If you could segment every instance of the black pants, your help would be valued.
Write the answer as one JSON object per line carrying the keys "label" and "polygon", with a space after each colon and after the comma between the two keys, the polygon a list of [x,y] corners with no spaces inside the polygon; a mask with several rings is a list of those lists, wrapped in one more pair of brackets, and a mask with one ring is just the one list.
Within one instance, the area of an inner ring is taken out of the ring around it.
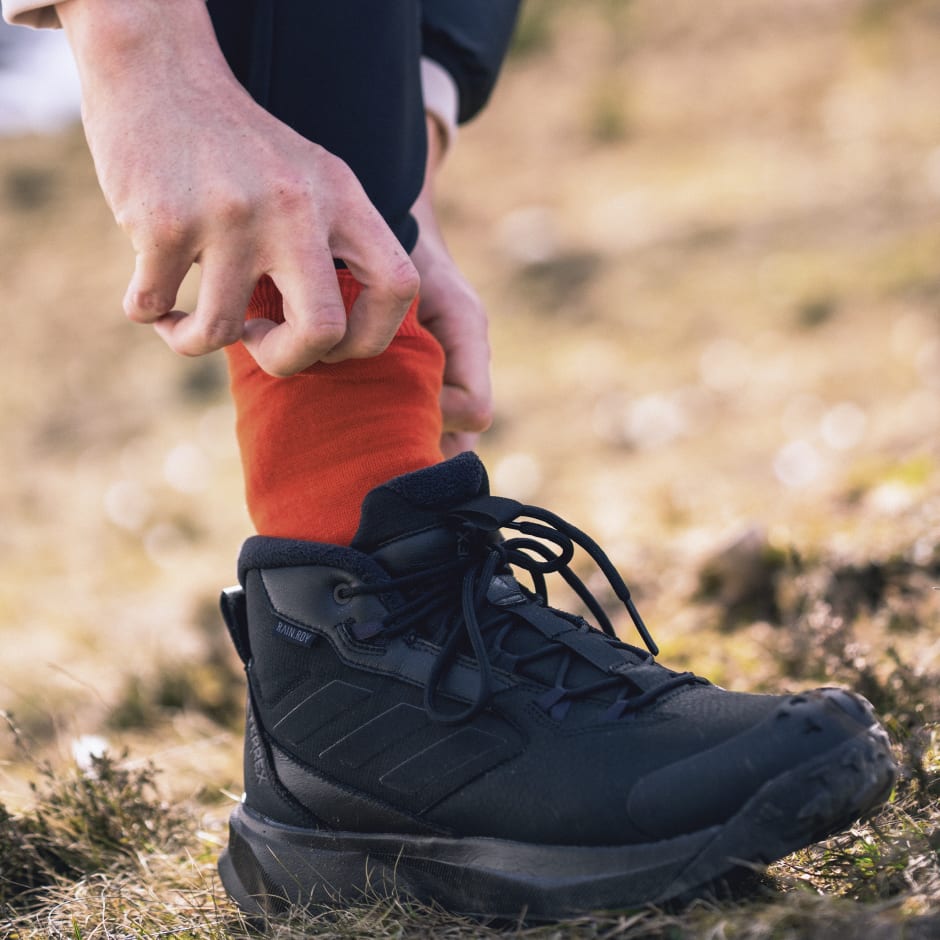
{"label": "black pants", "polygon": [[426,159],[426,135],[420,78],[421,28],[418,0],[209,0],[208,6],[222,50],[237,77],[261,105],[296,131],[343,159],[358,177],[367,194],[406,249],[410,251],[417,237],[417,225],[408,213],[421,187]]}

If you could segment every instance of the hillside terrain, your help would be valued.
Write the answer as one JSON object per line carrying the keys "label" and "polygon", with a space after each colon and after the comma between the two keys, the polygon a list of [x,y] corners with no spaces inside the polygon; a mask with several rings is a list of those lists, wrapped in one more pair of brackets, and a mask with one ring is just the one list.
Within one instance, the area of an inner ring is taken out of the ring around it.
{"label": "hillside terrain", "polygon": [[[451,248],[491,310],[497,418],[480,446],[496,492],[550,508],[598,538],[625,576],[670,665],[692,668],[727,687],[769,691],[832,682],[860,688],[886,716],[904,770],[895,801],[873,822],[778,867],[743,901],[710,901],[680,912],[642,912],[551,928],[483,927],[405,908],[345,912],[346,921],[279,928],[287,936],[544,936],[789,938],[817,936],[926,937],[940,934],[937,729],[940,725],[940,7],[938,0],[717,0],[713,3],[529,0],[502,82],[484,116],[461,131],[441,181],[441,212]],[[0,888],[16,937],[236,936],[241,928],[211,871],[229,809],[240,790],[242,678],[214,606],[250,526],[245,511],[223,356],[179,360],[150,331],[127,323],[119,305],[134,260],[100,196],[80,128],[58,135],[0,140],[0,265],[7,357],[0,383],[0,708],[10,719],[0,730],[0,860],[10,862],[15,826],[52,798],[69,839],[68,807],[90,813],[74,758],[87,767],[104,742],[118,759],[91,778],[139,801],[154,847],[57,868],[48,902],[31,906]]]}

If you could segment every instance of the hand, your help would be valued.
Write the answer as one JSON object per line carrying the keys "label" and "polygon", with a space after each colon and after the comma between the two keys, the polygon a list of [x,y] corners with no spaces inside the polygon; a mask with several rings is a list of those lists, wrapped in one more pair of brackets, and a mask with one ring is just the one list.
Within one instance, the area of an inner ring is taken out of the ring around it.
{"label": "hand", "polygon": [[[129,236],[136,253],[136,267],[124,301],[125,312],[134,322],[151,323],[171,348],[184,355],[202,355],[241,339],[262,368],[275,376],[291,375],[316,362],[375,356],[388,346],[417,291],[419,275],[345,163],[291,130],[257,105],[236,81],[219,50],[203,0],[84,0],[62,3],[57,9],[76,56],[83,84],[83,120],[101,185],[116,219]],[[285,323],[243,319],[254,286],[262,274],[269,274],[283,294]],[[342,258],[364,289],[347,317],[337,286],[333,257]],[[193,313],[174,310],[179,286],[193,263],[201,267],[199,296]]]}
{"label": "hand", "polygon": [[442,156],[440,140],[436,123],[428,117],[429,157],[425,184],[412,211],[419,224],[421,234],[411,256],[421,278],[418,318],[440,343],[445,353],[444,385],[440,396],[445,430],[440,444],[445,458],[476,447],[480,434],[491,425],[493,405],[490,372],[490,354],[487,313],[480,299],[459,270],[448,252],[433,209],[433,179]]}
{"label": "hand", "polygon": [[446,250],[435,225],[433,230],[426,219],[419,219],[421,234],[411,257],[422,277],[418,313],[419,320],[437,339],[445,353],[444,383],[440,398],[445,430],[441,442],[442,452],[446,458],[476,448],[480,433],[488,428],[492,421],[492,399],[487,315],[480,299],[465,279]]}

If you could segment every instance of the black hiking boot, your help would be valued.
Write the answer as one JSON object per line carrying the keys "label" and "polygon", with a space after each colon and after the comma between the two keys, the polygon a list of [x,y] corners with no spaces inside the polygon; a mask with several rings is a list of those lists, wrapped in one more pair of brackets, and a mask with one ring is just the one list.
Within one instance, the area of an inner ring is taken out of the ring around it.
{"label": "black hiking boot", "polygon": [[[841,829],[888,796],[896,774],[887,739],[865,699],[834,687],[785,696],[733,693],[655,663],[656,648],[611,562],[590,538],[547,511],[488,495],[485,471],[476,456],[468,454],[392,481],[368,494],[352,548],[258,537],[247,540],[238,563],[241,586],[223,593],[224,614],[249,676],[244,799],[230,819],[230,844],[219,862],[223,885],[241,908],[253,914],[276,914],[291,906],[314,907],[399,892],[461,913],[549,920],[592,909],[619,908],[684,896],[739,869],[763,865]],[[619,642],[599,605],[568,566],[577,543],[591,555],[632,617],[645,649]],[[599,627],[547,605],[545,574],[558,571],[579,595]],[[512,568],[527,570],[532,587],[516,582]]]}

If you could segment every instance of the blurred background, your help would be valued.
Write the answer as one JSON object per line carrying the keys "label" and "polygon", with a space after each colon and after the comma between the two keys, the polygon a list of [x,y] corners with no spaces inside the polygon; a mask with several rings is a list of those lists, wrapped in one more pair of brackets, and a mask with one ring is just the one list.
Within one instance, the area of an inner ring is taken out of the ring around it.
{"label": "blurred background", "polygon": [[[669,662],[746,689],[881,676],[886,646],[924,670],[936,668],[940,627],[940,31],[939,0],[673,0],[529,0],[501,83],[483,117],[461,131],[441,183],[441,212],[452,249],[491,309],[498,416],[481,449],[497,492],[551,508],[601,540],[627,579]],[[31,772],[16,741],[57,758],[110,741],[171,767],[173,788],[212,801],[222,788],[239,789],[241,681],[215,608],[218,589],[232,582],[239,544],[248,533],[223,356],[179,360],[150,331],[125,322],[120,305],[133,257],[103,203],[76,119],[76,90],[60,40],[3,28],[0,43],[0,271],[5,354],[0,385],[0,708],[12,714],[20,736],[0,734],[0,793],[14,800]],[[821,635],[839,642],[808,654]]]}
{"label": "blurred background", "polygon": [[14,28],[0,19],[0,135],[9,136],[32,133],[52,133],[66,129],[78,119],[80,106],[80,89],[77,73],[63,34],[57,31],[37,31]]}

